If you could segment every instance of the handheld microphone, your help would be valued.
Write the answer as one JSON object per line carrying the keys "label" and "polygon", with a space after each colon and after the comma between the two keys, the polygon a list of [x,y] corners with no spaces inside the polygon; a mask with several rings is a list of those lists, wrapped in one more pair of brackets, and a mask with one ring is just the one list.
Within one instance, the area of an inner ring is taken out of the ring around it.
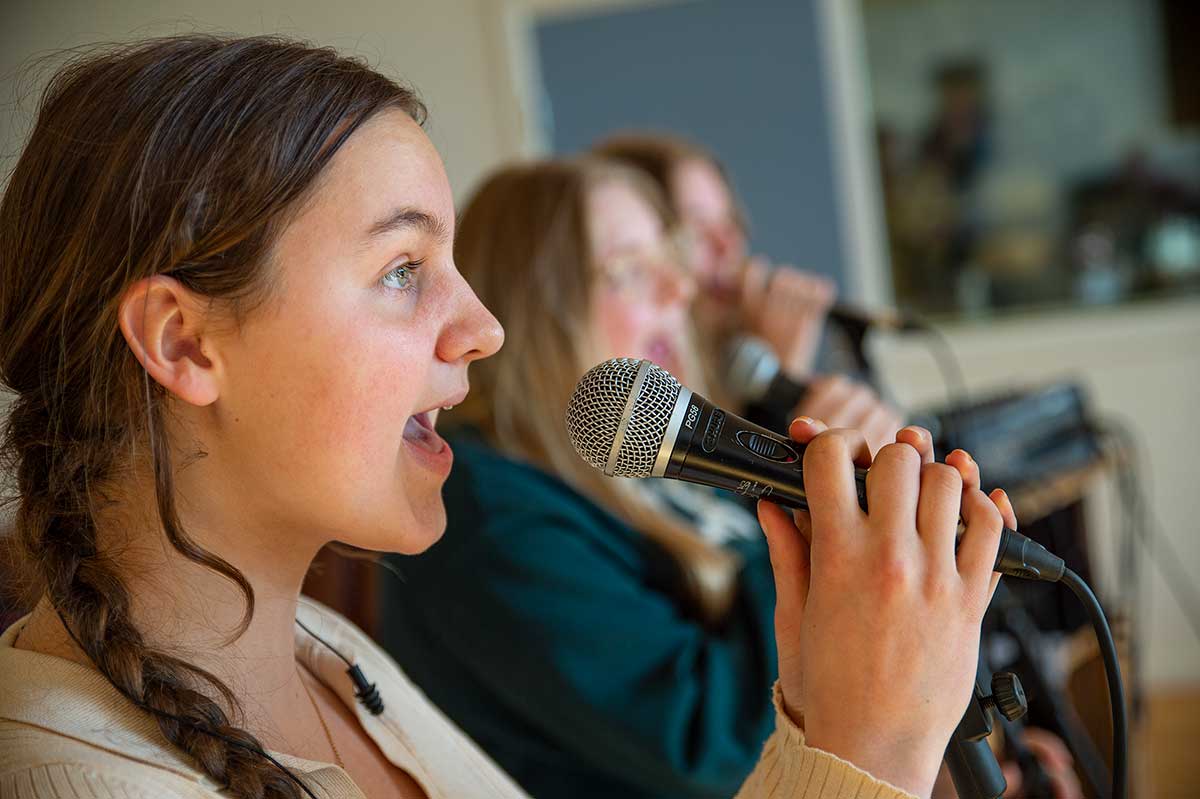
{"label": "handheld microphone", "polygon": [[723,384],[729,395],[740,407],[746,418],[768,427],[778,426],[794,416],[795,410],[811,387],[806,382],[793,380],[783,373],[777,356],[765,340],[749,335],[739,335],[734,338],[726,349],[722,372]]}
{"label": "handheld microphone", "polygon": [[808,388],[807,384],[792,380],[782,373],[780,362],[773,350],[763,339],[749,335],[740,335],[735,337],[725,352],[724,373],[728,389],[737,401],[747,404],[767,403],[773,405],[787,405],[789,409],[794,408]]}
{"label": "handheld microphone", "polygon": [[[802,472],[803,446],[718,407],[680,384],[670,373],[647,360],[619,358],[594,366],[580,379],[568,405],[565,422],[572,445],[586,462],[610,476],[639,478],[666,477],[723,489],[754,499],[766,499],[794,509],[808,510]],[[1065,563],[1032,539],[1004,528],[994,570],[1016,577],[1056,582],[1064,575]],[[859,505],[867,510],[866,470],[858,469],[855,475]]]}
{"label": "handheld microphone", "polygon": [[[741,404],[746,418],[769,427],[791,420],[802,399],[814,387],[810,382],[793,380],[782,372],[778,358],[766,342],[754,336],[741,335],[735,337],[726,352],[723,373],[725,381],[723,387],[731,398]],[[943,432],[941,419],[933,413],[906,413],[909,423],[918,425],[929,430],[936,444],[940,442]]]}

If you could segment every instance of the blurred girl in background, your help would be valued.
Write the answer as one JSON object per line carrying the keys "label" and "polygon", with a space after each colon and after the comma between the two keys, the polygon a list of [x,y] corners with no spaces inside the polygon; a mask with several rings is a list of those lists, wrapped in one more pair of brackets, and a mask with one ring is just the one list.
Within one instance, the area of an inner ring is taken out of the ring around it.
{"label": "blurred girl in background", "polygon": [[[827,313],[835,298],[836,286],[826,277],[749,255],[747,218],[726,170],[711,152],[681,137],[658,134],[623,134],[604,139],[594,147],[595,154],[635,166],[655,182],[680,224],[681,240],[686,243],[689,265],[697,283],[694,317],[705,351],[713,361],[707,364],[712,381],[721,383],[720,364],[725,350],[738,335],[748,334],[761,338],[777,355],[782,372],[795,381],[809,384],[793,414],[821,419],[830,425],[860,429],[874,452],[891,441],[903,423],[901,414],[880,399],[868,386],[841,375],[816,375],[813,368]],[[791,419],[755,420],[775,430]]]}

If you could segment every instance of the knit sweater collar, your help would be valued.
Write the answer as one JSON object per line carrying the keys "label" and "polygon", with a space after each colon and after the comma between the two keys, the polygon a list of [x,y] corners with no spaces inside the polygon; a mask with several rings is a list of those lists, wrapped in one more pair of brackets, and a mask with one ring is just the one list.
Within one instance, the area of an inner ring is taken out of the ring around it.
{"label": "knit sweater collar", "polygon": [[[152,715],[136,708],[97,670],[64,658],[15,648],[14,643],[30,617],[26,616],[10,626],[0,637],[0,717],[45,729],[139,762],[168,770],[214,790],[221,787],[195,766],[193,760],[166,740]],[[296,658],[352,708],[356,706],[352,684],[345,676],[345,667],[338,658],[296,627]],[[336,766],[279,753],[270,754],[296,774],[310,774]],[[327,614],[306,607],[302,601],[298,615],[309,627],[328,621]]]}

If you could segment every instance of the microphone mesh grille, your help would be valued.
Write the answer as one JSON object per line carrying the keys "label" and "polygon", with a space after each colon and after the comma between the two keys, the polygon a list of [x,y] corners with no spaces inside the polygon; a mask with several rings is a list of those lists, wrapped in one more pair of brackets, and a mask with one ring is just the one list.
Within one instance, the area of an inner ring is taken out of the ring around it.
{"label": "microphone mesh grille", "polygon": [[[592,368],[580,379],[567,407],[566,422],[571,443],[583,459],[595,468],[604,469],[624,414],[626,406],[641,360],[627,358],[608,360]],[[613,475],[625,477],[649,477],[654,466],[681,386],[669,372],[651,364],[632,409]]]}

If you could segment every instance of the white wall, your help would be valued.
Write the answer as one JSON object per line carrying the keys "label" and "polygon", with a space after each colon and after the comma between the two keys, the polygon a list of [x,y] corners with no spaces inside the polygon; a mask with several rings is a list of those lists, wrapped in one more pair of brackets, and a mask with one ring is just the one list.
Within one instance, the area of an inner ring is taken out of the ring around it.
{"label": "white wall", "polygon": [[[192,31],[256,34],[277,33],[315,41],[363,57],[379,70],[415,85],[430,109],[427,130],[443,156],[456,197],[460,201],[485,171],[519,151],[517,122],[510,112],[515,103],[505,69],[504,42],[495,35],[497,1],[485,0],[355,0],[346,3],[323,0],[99,0],[4,0],[0,5],[0,154],[15,156],[26,133],[41,83],[17,82],[17,70],[37,55],[75,45]],[[18,88],[21,100],[15,117],[7,112]],[[0,167],[6,175],[12,163],[6,160]]]}
{"label": "white wall", "polygon": [[[1197,486],[1200,440],[1200,299],[1148,303],[1116,309],[1047,313],[944,327],[973,393],[1064,379],[1081,381],[1100,414],[1118,416],[1138,434],[1145,463],[1149,505],[1156,511],[1162,533],[1169,537],[1189,575],[1200,573],[1200,490]],[[1159,573],[1143,551],[1144,601],[1137,627],[1143,646],[1148,686],[1200,681],[1200,641],[1192,632]],[[874,350],[887,384],[902,402],[911,406],[941,403],[945,391],[934,361],[919,341],[892,337],[877,342]],[[1110,513],[1110,492],[1102,481],[1091,498],[1092,549],[1100,579],[1096,589],[1102,595],[1111,585],[1116,527]]]}

